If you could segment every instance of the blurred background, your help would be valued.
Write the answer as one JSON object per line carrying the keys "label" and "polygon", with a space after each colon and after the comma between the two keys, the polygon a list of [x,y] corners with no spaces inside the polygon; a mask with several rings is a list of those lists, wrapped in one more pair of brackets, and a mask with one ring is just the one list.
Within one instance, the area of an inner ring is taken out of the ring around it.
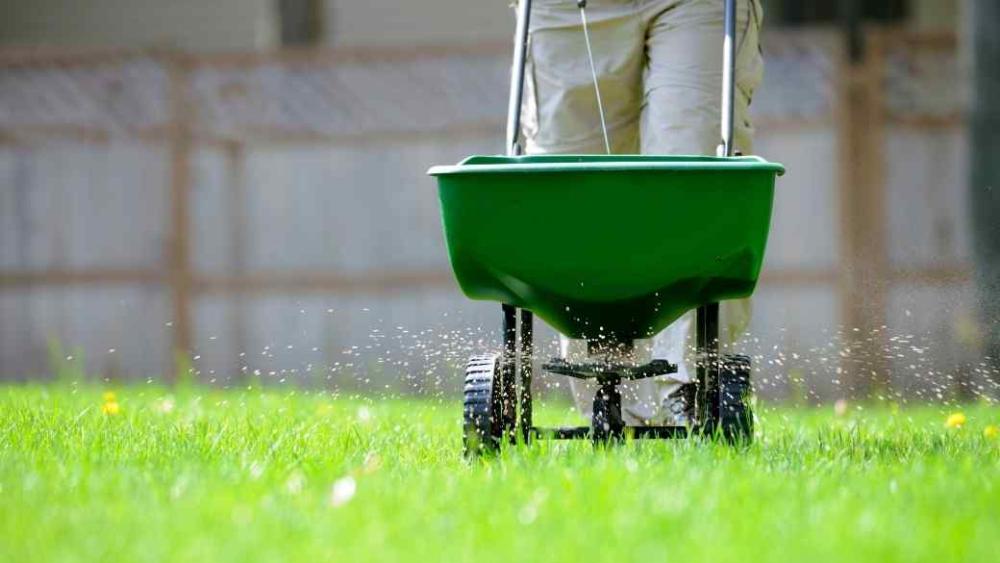
{"label": "blurred background", "polygon": [[[424,175],[429,165],[455,162],[472,153],[501,153],[514,15],[505,0],[38,0],[6,3],[0,23],[0,379],[19,380],[67,376],[170,381],[183,376],[223,386],[256,381],[374,391],[435,393],[460,387],[457,367],[469,352],[494,346],[499,337],[499,306],[465,300],[452,280],[442,239],[434,182]],[[766,78],[752,104],[759,155],[785,164],[789,173],[779,181],[765,271],[755,296],[753,324],[743,349],[756,357],[758,391],[769,399],[811,402],[846,397],[946,400],[996,394],[1000,256],[997,145],[1000,54],[993,31],[1000,23],[995,0],[764,0]],[[554,352],[552,331],[538,335],[541,356]]]}

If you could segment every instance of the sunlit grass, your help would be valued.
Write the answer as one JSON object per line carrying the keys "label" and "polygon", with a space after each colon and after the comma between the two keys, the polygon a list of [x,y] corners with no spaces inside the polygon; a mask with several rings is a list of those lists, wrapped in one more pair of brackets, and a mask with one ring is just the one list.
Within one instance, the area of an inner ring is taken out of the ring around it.
{"label": "sunlit grass", "polygon": [[[761,409],[757,443],[743,451],[705,442],[649,442],[596,451],[586,443],[539,443],[530,448],[512,448],[490,462],[469,464],[460,458],[459,399],[391,400],[336,398],[326,393],[187,390],[173,391],[148,386],[112,388],[62,385],[0,388],[0,560],[177,561],[323,560],[494,561],[554,560],[687,561],[993,561],[1000,552],[1000,409],[986,405],[923,409],[871,408]],[[551,407],[540,415],[552,421],[568,417],[565,407]]]}

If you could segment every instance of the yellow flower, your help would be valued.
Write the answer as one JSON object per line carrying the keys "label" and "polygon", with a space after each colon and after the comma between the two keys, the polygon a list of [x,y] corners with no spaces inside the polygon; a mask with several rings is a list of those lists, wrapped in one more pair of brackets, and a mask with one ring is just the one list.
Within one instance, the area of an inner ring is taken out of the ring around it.
{"label": "yellow flower", "polygon": [[102,394],[103,399],[106,403],[115,402],[117,400],[115,392],[111,391],[107,391]]}
{"label": "yellow flower", "polygon": [[960,412],[956,412],[948,416],[944,425],[948,428],[956,429],[964,426],[967,420],[966,416]]}
{"label": "yellow flower", "polygon": [[120,410],[120,406],[117,401],[111,400],[112,401],[107,401],[102,405],[101,410],[105,415],[111,415],[111,416],[119,414]]}
{"label": "yellow flower", "polygon": [[993,425],[989,425],[984,428],[983,434],[985,438],[990,439],[994,439],[1000,436],[1000,427]]}

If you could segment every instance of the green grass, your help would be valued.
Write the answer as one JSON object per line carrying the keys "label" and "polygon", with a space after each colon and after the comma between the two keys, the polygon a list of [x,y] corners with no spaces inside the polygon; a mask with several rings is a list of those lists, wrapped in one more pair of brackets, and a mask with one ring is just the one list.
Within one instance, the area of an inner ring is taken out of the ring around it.
{"label": "green grass", "polygon": [[[1000,442],[982,435],[986,424],[1000,424],[1000,408],[983,405],[964,407],[969,422],[959,430],[943,427],[947,412],[935,407],[911,410],[861,409],[837,418],[829,408],[810,410],[762,409],[757,443],[744,451],[696,441],[634,443],[598,452],[585,443],[540,443],[528,449],[512,449],[491,462],[466,464],[459,456],[458,399],[370,401],[291,391],[169,391],[151,386],[117,389],[118,415],[102,414],[102,388],[62,385],[0,388],[0,560],[9,561],[358,561],[710,561],[714,562],[927,561],[996,561],[1000,547]],[[333,483],[353,478],[357,493],[332,503]],[[550,407],[546,418],[566,417],[566,409]]]}

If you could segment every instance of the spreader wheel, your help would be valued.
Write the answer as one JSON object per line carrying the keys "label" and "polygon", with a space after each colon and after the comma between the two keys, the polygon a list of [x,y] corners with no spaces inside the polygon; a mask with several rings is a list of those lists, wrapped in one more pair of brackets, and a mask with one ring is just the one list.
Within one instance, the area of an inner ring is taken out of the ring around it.
{"label": "spreader wheel", "polygon": [[727,442],[749,444],[753,439],[753,416],[751,404],[751,396],[752,390],[750,381],[751,367],[751,362],[749,357],[742,355],[724,355],[719,368],[718,397],[718,427]]}
{"label": "spreader wheel", "polygon": [[499,449],[503,434],[501,358],[500,354],[474,356],[468,361],[465,372],[463,417],[464,423],[464,452],[467,457],[474,457],[495,452]]}

